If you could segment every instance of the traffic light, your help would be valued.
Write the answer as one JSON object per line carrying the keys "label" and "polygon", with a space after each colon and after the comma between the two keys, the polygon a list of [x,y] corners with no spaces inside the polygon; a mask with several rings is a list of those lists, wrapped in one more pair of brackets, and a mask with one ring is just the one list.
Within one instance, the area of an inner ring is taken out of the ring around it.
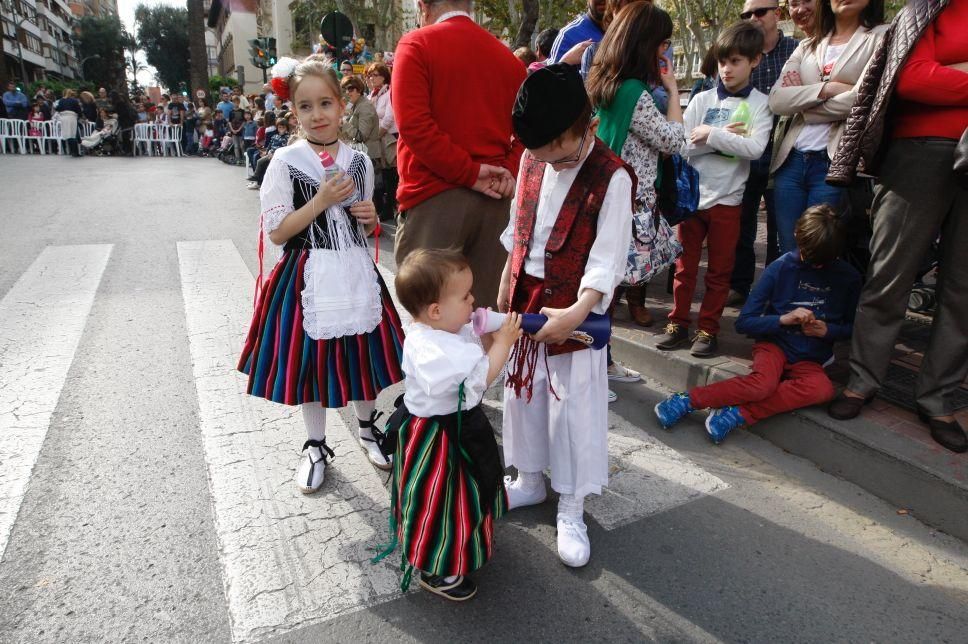
{"label": "traffic light", "polygon": [[250,58],[253,65],[258,68],[265,69],[270,66],[266,54],[265,43],[265,39],[258,38],[248,40]]}
{"label": "traffic light", "polygon": [[277,60],[276,38],[269,37],[264,39],[265,41],[265,45],[267,62],[270,67],[276,64]]}

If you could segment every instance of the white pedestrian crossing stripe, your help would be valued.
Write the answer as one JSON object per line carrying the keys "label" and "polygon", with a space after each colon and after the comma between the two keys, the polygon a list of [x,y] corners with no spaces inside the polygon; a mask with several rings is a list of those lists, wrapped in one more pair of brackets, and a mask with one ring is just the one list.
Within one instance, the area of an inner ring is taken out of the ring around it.
{"label": "white pedestrian crossing stripe", "polygon": [[337,617],[354,610],[399,597],[399,573],[389,564],[371,565],[372,547],[386,540],[389,499],[381,479],[358,447],[354,437],[336,412],[327,417],[327,441],[337,453],[321,492],[308,497],[298,493],[293,477],[305,431],[299,411],[246,395],[244,378],[235,368],[252,310],[253,278],[231,241],[180,242],[177,246],[203,441],[234,641],[252,641],[262,635]]}
{"label": "white pedestrian crossing stripe", "polygon": [[29,483],[30,476],[46,437],[50,422],[93,304],[96,292],[112,249],[111,245],[48,246],[0,301],[0,559],[3,554]]}

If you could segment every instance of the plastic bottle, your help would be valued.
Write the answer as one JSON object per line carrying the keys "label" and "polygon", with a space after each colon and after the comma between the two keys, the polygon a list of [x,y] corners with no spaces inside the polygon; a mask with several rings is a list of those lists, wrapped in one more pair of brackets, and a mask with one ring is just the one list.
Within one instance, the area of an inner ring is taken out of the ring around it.
{"label": "plastic bottle", "polygon": [[730,123],[744,123],[745,129],[743,136],[749,136],[752,119],[749,103],[744,100],[736,108],[730,118]]}
{"label": "plastic bottle", "polygon": [[[337,164],[331,155],[325,151],[317,153],[323,167],[324,181],[329,181],[334,177],[341,176],[346,177],[345,172]],[[359,200],[358,192],[354,189],[353,194],[344,202],[344,205],[352,203]]]}

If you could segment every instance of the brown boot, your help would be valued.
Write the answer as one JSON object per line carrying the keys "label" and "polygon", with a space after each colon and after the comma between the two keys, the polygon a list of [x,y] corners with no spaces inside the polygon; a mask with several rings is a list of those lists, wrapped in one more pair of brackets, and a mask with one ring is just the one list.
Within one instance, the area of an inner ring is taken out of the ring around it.
{"label": "brown boot", "polygon": [[650,327],[655,323],[645,304],[646,286],[642,286],[629,286],[626,290],[625,298],[628,304],[628,308],[630,317],[635,324],[642,327]]}

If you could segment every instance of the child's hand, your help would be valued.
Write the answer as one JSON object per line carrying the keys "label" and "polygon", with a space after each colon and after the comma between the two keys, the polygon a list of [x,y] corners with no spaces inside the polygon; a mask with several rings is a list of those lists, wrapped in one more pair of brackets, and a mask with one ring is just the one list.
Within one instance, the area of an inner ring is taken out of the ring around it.
{"label": "child's hand", "polygon": [[374,204],[371,200],[354,202],[349,208],[349,213],[365,226],[372,226],[377,220],[377,212]]}
{"label": "child's hand", "polygon": [[493,344],[510,348],[518,339],[522,335],[521,326],[521,318],[520,314],[513,312],[508,312],[504,322],[500,328],[492,333]]}
{"label": "child's hand", "polygon": [[780,317],[780,324],[788,326],[803,325],[807,323],[812,322],[815,318],[812,311],[804,307],[800,307],[785,314]]}
{"label": "child's hand", "polygon": [[700,125],[692,130],[690,137],[690,142],[694,145],[702,145],[706,143],[709,135],[712,130],[712,127],[708,125]]}
{"label": "child's hand", "polygon": [[743,122],[735,122],[727,125],[723,128],[725,131],[739,136],[746,136],[746,124]]}
{"label": "child's hand", "polygon": [[353,193],[355,186],[354,182],[345,174],[340,174],[322,183],[314,198],[317,203],[318,212],[322,212],[331,206],[341,203],[350,197]]}
{"label": "child's hand", "polygon": [[802,330],[805,336],[820,338],[825,338],[829,329],[823,320],[815,319],[802,324]]}
{"label": "child's hand", "polygon": [[570,335],[578,326],[583,320],[576,320],[572,309],[558,309],[545,307],[540,310],[540,313],[548,317],[548,321],[534,336],[535,342],[542,342],[548,344],[559,344],[569,339]]}

